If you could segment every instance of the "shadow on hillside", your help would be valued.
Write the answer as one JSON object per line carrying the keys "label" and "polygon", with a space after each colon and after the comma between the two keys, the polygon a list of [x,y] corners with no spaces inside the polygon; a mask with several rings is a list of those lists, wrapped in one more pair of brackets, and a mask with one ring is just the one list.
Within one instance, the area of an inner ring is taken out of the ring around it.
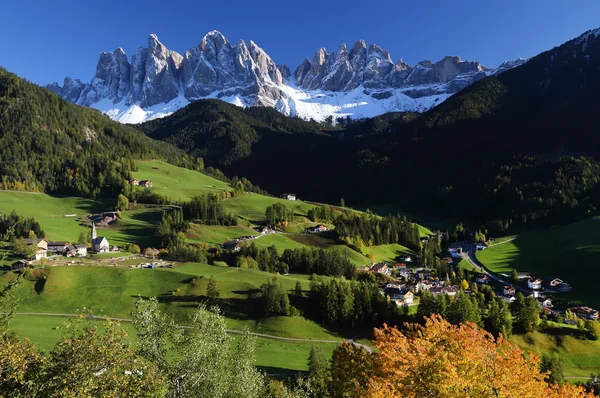
{"label": "shadow on hillside", "polygon": [[275,367],[271,366],[256,366],[256,368],[263,372],[270,377],[279,379],[289,377],[295,377],[300,374],[306,374],[307,372],[286,368]]}

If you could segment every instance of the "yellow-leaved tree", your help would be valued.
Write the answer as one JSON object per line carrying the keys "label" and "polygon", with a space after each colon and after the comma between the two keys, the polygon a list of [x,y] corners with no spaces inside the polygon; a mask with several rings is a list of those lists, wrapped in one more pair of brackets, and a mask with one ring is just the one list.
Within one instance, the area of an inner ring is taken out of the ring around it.
{"label": "yellow-leaved tree", "polygon": [[425,325],[411,324],[403,331],[385,326],[375,331],[377,353],[369,354],[348,343],[337,348],[332,360],[332,377],[335,381],[332,393],[334,397],[386,397],[423,397],[452,398],[459,397],[486,398],[517,397],[524,398],[593,397],[582,388],[568,383],[559,386],[551,385],[544,381],[546,374],[539,371],[539,357],[531,354],[526,357],[521,349],[500,337],[496,339],[489,333],[470,323],[455,326],[435,315],[426,319]]}

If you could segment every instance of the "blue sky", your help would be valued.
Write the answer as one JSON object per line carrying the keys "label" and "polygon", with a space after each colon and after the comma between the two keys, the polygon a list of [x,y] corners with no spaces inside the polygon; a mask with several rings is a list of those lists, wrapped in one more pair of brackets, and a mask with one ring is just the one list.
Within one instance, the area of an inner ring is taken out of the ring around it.
{"label": "blue sky", "polygon": [[426,59],[436,61],[447,55],[459,55],[464,59],[477,60],[488,66],[496,66],[503,61],[520,57],[530,57],[573,38],[590,29],[600,27],[600,1],[596,0],[506,0],[502,1],[434,0],[420,2],[401,0],[380,1],[330,0],[276,1],[220,0],[171,1],[107,0],[100,2],[62,0],[6,1],[2,6],[3,19],[0,28],[0,65],[36,83],[43,84],[69,76],[89,81],[94,73],[99,53],[122,47],[130,57],[138,45],[147,45],[147,36],[154,32],[167,47],[181,53],[197,45],[208,31],[219,30],[232,42],[254,40],[278,63],[286,63],[294,68],[306,57],[311,58],[319,47],[325,47],[331,52],[337,50],[342,42],[351,46],[358,39],[377,44],[390,52],[394,61],[401,58],[412,65]]}

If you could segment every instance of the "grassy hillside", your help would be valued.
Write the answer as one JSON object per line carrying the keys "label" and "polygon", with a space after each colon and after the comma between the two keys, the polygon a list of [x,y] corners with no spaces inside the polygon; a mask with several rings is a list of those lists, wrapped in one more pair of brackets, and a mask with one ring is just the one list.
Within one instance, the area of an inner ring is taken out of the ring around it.
{"label": "grassy hillside", "polygon": [[[114,210],[116,201],[55,196],[35,193],[9,191],[0,191],[0,212],[9,213],[14,209],[18,214],[28,217],[36,217],[49,240],[58,240],[75,241],[82,232],[87,235],[91,230],[85,219],[87,215],[104,211]],[[154,243],[155,225],[160,221],[163,207],[157,206],[123,212],[123,218],[114,223],[108,228],[98,228],[98,233],[107,237],[110,243],[119,246],[129,243],[136,243],[142,247],[152,246]]]}
{"label": "grassy hillside", "polygon": [[315,207],[299,200],[293,201],[260,195],[252,193],[245,196],[230,199],[225,202],[225,205],[227,209],[237,214],[241,217],[248,220],[253,223],[263,223],[265,220],[265,210],[267,207],[276,203],[281,203],[290,209],[293,210],[298,222],[302,220],[306,215],[308,210]]}
{"label": "grassy hillside", "polygon": [[[317,344],[321,346],[326,356],[330,357],[336,343],[318,343],[283,341],[266,338],[256,337],[256,361],[255,365],[269,373],[286,373],[292,371],[308,371],[308,356],[313,345]],[[16,315],[10,327],[21,337],[28,337],[40,349],[48,353],[61,338],[64,331],[62,327],[71,317],[56,317],[28,315]],[[135,344],[137,340],[135,330],[129,322],[123,322],[122,326],[127,330],[131,343]],[[238,340],[235,334],[233,339]]]}
{"label": "grassy hillside", "polygon": [[135,159],[163,159],[178,165],[190,165],[193,161],[187,154],[171,145],[153,140],[134,128],[113,121],[99,111],[67,102],[52,92],[19,78],[0,67],[0,160],[0,173],[2,189],[32,190],[92,197],[102,193],[115,195],[120,192],[130,175]]}
{"label": "grassy hillside", "polygon": [[187,200],[194,196],[208,192],[219,192],[233,190],[229,184],[195,171],[179,167],[157,160],[152,161],[141,161],[137,162],[137,171],[133,173],[134,177],[139,180],[151,180],[153,183],[152,191],[177,201]]}
{"label": "grassy hillside", "polygon": [[[14,209],[19,214],[28,217],[35,217],[40,223],[48,238],[54,240],[75,240],[81,232],[88,232],[89,228],[80,225],[83,218],[89,214],[106,210],[114,206],[114,202],[110,201],[79,198],[54,196],[43,194],[24,192],[11,192],[1,191],[0,196],[0,211],[4,214],[8,214]],[[76,217],[65,217],[75,213]]]}
{"label": "grassy hillside", "polygon": [[[44,283],[26,282],[21,293],[22,301],[19,307],[19,312],[73,313],[84,306],[93,308],[94,312],[114,317],[128,318],[137,297],[158,297],[163,309],[173,315],[178,322],[186,323],[195,303],[200,302],[205,295],[208,277],[214,276],[221,293],[218,303],[227,319],[230,328],[240,330],[248,328],[254,331],[283,336],[318,339],[337,339],[337,333],[302,317],[278,317],[264,318],[254,297],[260,285],[272,278],[273,274],[251,270],[195,264],[179,265],[172,269],[132,269],[120,267],[100,267],[86,266],[52,267],[47,268],[47,278]],[[279,276],[286,289],[292,290],[298,280],[308,292],[308,276],[302,275]],[[5,273],[0,279],[0,285],[11,277],[11,273]]]}
{"label": "grassy hillside", "polygon": [[581,340],[568,334],[568,329],[561,328],[562,333],[557,334],[536,332],[523,335],[516,335],[511,337],[510,341],[518,345],[527,352],[530,351],[540,354],[545,352],[558,354],[564,360],[564,375],[570,377],[587,377],[592,373],[598,373],[600,370],[600,341]]}
{"label": "grassy hillside", "polygon": [[491,270],[497,272],[510,274],[512,268],[531,272],[538,277],[551,276],[560,278],[573,286],[573,291],[563,296],[571,300],[578,300],[595,307],[600,307],[600,298],[597,293],[596,279],[600,274],[597,266],[600,259],[600,217],[594,217],[571,224],[520,235],[514,240],[493,246],[488,249],[477,253],[477,258]]}

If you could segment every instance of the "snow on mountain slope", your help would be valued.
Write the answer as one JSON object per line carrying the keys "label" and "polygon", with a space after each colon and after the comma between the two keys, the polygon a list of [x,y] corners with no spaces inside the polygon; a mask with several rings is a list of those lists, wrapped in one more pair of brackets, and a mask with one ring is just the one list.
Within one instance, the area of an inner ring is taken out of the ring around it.
{"label": "snow on mountain slope", "polygon": [[114,119],[124,123],[137,123],[166,116],[198,99],[215,98],[241,106],[270,106],[287,115],[322,121],[328,118],[366,118],[393,111],[409,111],[422,112],[442,102],[453,94],[483,78],[523,64],[527,60],[521,59],[505,63],[493,70],[473,61],[463,61],[457,56],[446,57],[437,62],[421,61],[414,68],[400,60],[394,63],[389,53],[372,44],[368,48],[363,40],[356,42],[350,50],[343,44],[337,53],[329,53],[323,48],[318,50],[312,60],[307,59],[292,73],[286,65],[279,66],[257,45],[250,40],[248,47],[243,40],[233,46],[219,31],[211,31],[203,38],[200,44],[181,55],[162,44],[154,34],[150,35],[147,48],[139,46],[130,62],[121,47],[110,53],[102,53],[93,79],[88,84],[66,77],[62,87],[56,83],[45,86],[69,101],[98,109]]}

